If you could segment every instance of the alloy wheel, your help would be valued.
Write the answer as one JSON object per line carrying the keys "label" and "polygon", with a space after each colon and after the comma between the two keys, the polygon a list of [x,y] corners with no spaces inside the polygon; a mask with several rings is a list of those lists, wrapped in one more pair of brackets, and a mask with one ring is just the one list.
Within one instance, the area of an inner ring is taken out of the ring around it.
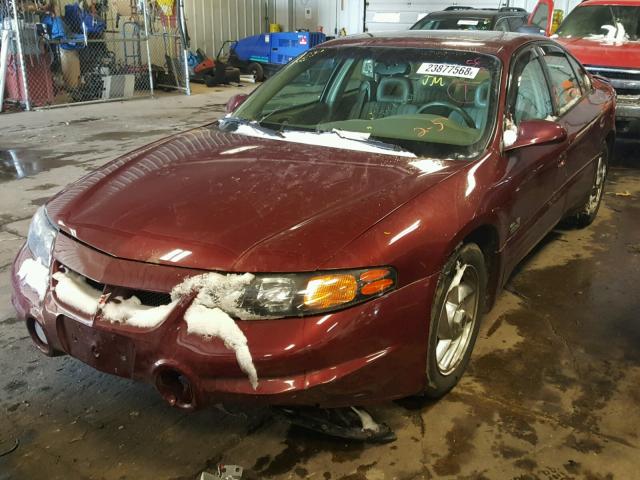
{"label": "alloy wheel", "polygon": [[436,362],[439,372],[444,376],[451,374],[461,362],[467,352],[477,319],[479,300],[479,276],[477,270],[472,265],[458,263],[455,275],[450,285],[438,319],[437,330],[436,355]]}
{"label": "alloy wheel", "polygon": [[596,173],[591,193],[585,209],[585,214],[592,215],[597,209],[603,194],[605,182],[607,166],[602,155],[599,155]]}

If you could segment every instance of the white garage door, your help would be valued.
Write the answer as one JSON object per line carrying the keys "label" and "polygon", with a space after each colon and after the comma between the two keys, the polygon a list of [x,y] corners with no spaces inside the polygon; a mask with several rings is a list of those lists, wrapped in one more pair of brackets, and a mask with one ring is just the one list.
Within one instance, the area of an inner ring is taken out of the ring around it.
{"label": "white garage door", "polygon": [[[367,0],[365,22],[367,31],[374,32],[381,32],[395,30],[404,30],[409,28],[419,19],[430,12],[442,10],[452,4],[456,4],[479,8],[498,8],[498,1],[476,0],[462,0],[456,3],[449,0]],[[531,11],[537,2],[533,0],[510,0],[509,5],[513,7],[521,7]],[[505,5],[507,1],[503,1],[501,6]]]}

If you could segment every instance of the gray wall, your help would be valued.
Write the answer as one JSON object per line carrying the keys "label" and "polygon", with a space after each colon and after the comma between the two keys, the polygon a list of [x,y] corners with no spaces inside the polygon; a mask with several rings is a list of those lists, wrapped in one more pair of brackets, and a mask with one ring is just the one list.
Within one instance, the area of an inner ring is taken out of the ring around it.
{"label": "gray wall", "polygon": [[363,31],[364,17],[364,8],[365,0],[292,0],[292,17],[294,20],[293,28],[302,28],[314,31],[321,25],[325,34],[332,36],[336,35],[343,27],[348,34],[359,33]]}

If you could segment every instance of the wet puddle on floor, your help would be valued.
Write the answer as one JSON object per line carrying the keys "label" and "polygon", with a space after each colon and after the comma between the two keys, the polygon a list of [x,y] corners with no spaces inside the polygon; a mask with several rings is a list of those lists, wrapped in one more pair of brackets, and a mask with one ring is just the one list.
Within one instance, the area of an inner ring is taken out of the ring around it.
{"label": "wet puddle on floor", "polygon": [[19,149],[9,149],[7,150],[0,150],[0,182],[2,182],[29,177],[50,169],[73,164],[77,162],[70,160],[68,155],[47,155],[35,150]]}

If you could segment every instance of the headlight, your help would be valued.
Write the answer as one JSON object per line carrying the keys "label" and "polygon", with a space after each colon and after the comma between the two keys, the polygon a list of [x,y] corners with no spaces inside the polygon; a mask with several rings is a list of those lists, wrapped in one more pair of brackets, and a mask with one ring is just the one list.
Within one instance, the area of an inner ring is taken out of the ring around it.
{"label": "headlight", "polygon": [[41,206],[34,215],[31,222],[28,233],[27,244],[31,252],[44,266],[49,267],[51,260],[51,253],[57,230],[51,222],[48,217],[44,206]]}
{"label": "headlight", "polygon": [[258,274],[244,293],[241,303],[241,307],[259,316],[270,317],[283,317],[313,315],[333,311],[354,305],[382,295],[395,288],[397,279],[395,271],[389,267],[364,269],[318,273],[292,274]]}

